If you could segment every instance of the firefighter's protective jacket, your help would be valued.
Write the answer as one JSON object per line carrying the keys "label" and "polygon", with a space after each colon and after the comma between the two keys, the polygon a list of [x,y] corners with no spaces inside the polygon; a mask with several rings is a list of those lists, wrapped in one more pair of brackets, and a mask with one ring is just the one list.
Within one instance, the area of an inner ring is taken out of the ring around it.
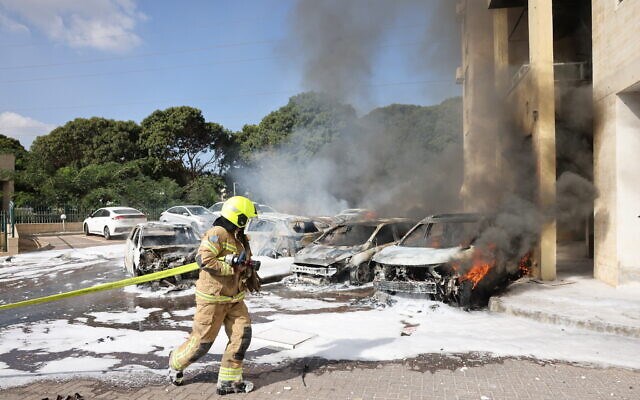
{"label": "firefighter's protective jacket", "polygon": [[208,302],[234,302],[242,300],[246,289],[254,290],[250,282],[248,287],[247,281],[257,279],[256,273],[249,268],[242,272],[235,271],[231,265],[224,261],[225,257],[230,254],[240,254],[244,251],[248,259],[252,256],[248,242],[242,243],[233,233],[229,232],[222,226],[214,226],[204,234],[198,252],[198,256],[201,265],[201,269],[196,285],[196,295],[198,299]]}

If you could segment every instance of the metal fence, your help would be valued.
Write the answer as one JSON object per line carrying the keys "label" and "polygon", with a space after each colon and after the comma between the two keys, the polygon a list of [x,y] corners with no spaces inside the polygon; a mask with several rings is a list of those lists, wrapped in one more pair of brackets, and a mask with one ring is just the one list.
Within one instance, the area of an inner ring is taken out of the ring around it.
{"label": "metal fence", "polygon": [[[87,208],[69,205],[64,206],[50,207],[17,207],[13,209],[13,224],[32,223],[58,223],[62,222],[62,215],[66,217],[65,222],[81,222],[98,208]],[[132,206],[145,214],[150,221],[159,219],[161,213],[172,205],[162,206],[144,206]]]}

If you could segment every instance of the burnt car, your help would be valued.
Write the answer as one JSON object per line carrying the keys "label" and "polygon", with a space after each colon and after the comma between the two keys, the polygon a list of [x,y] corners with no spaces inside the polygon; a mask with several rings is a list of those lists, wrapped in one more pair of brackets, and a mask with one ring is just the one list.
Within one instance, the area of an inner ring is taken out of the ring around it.
{"label": "burnt car", "polygon": [[301,249],[312,242],[320,236],[327,225],[321,222],[313,220],[309,218],[284,214],[272,213],[267,214],[259,214],[259,216],[250,220],[245,230],[250,239],[251,247],[253,253],[259,256],[266,256],[274,258],[283,257],[289,257],[294,255]]}
{"label": "burnt car", "polygon": [[[392,293],[408,293],[428,296],[431,299],[468,308],[485,306],[490,295],[512,281],[527,273],[529,260],[528,255],[517,261],[515,268],[497,268],[497,258],[490,246],[482,249],[476,247],[475,242],[482,232],[493,224],[493,217],[479,214],[461,214],[431,215],[421,221],[406,234],[398,244],[386,248],[375,255],[371,263],[374,270],[374,286],[377,290]],[[483,285],[477,285],[481,280]]]}
{"label": "burnt car", "polygon": [[373,220],[342,223],[331,228],[310,245],[301,250],[295,257],[291,271],[297,277],[317,283],[337,282],[346,280],[355,285],[371,282],[373,274],[369,263],[374,254],[382,249],[395,243],[414,225],[411,221],[404,219],[389,219],[385,220]]}
{"label": "burnt car", "polygon": [[[176,224],[157,222],[150,222],[136,225],[128,236],[125,247],[125,268],[130,275],[135,276],[143,275],[179,266],[193,262],[200,243],[198,235],[190,225]],[[177,277],[173,280],[197,278],[197,271]]]}

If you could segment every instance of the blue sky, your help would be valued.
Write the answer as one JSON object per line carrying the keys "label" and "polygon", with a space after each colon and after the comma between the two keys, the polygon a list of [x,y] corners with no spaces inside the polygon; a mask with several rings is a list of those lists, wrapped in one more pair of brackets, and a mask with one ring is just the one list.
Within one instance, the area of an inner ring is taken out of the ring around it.
{"label": "blue sky", "polygon": [[[54,127],[75,118],[97,116],[138,122],[155,110],[178,105],[190,105],[201,109],[206,119],[236,130],[246,123],[256,123],[268,113],[285,104],[290,96],[308,89],[302,81],[302,55],[284,51],[294,39],[290,30],[292,10],[296,4],[295,0],[210,1],[58,0],[0,0],[0,133],[18,138],[27,148],[35,136],[45,134]],[[394,103],[431,105],[461,92],[454,82],[455,65],[438,68],[429,67],[440,60],[421,60],[419,53],[429,24],[429,15],[407,11],[389,23],[374,52],[371,75],[367,79],[368,99],[356,105],[361,114],[374,107]],[[439,38],[444,45],[456,45],[454,38]]]}

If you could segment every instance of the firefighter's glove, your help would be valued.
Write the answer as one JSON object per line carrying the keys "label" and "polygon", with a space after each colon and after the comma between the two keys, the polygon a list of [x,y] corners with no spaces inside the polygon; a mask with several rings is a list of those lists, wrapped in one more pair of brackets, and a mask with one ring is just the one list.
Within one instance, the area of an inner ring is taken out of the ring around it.
{"label": "firefighter's glove", "polygon": [[262,282],[260,277],[258,276],[257,271],[250,269],[249,270],[249,275],[245,283],[248,290],[253,293],[258,292],[260,291]]}

